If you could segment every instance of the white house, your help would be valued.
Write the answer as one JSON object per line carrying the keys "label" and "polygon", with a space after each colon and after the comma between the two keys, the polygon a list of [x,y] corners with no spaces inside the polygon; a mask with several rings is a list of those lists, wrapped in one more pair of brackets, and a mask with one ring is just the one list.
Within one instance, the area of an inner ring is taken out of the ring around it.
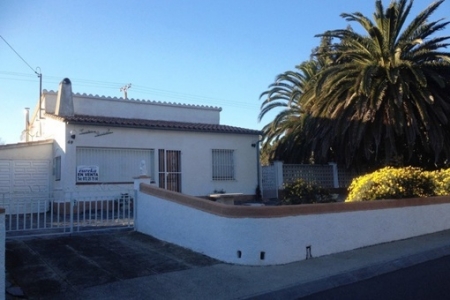
{"label": "white house", "polygon": [[[258,143],[260,131],[219,124],[221,108],[214,107],[106,97],[72,93],[72,84],[67,77],[61,83],[57,92],[44,90],[42,96],[33,113],[28,114],[22,143],[0,146],[0,193],[12,188],[11,180],[19,180],[24,190],[37,191],[43,191],[52,195],[56,201],[64,201],[62,194],[66,190],[88,190],[100,185],[132,186],[133,177],[145,173],[160,187],[194,196],[205,196],[218,191],[248,195],[254,195],[259,182]],[[30,184],[36,172],[44,176],[47,169],[48,181]],[[36,161],[42,163],[36,168],[31,164]],[[17,176],[18,172],[23,172],[23,176]],[[9,176],[9,180],[1,180]]]}

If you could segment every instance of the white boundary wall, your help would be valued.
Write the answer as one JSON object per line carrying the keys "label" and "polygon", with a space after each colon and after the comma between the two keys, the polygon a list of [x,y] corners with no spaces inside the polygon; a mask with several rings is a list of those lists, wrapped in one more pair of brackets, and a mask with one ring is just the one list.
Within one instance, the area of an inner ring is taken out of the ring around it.
{"label": "white boundary wall", "polygon": [[6,237],[5,230],[5,214],[3,208],[0,212],[0,300],[6,299],[5,298],[5,271],[6,273],[5,266],[5,241]]}
{"label": "white boundary wall", "polygon": [[[138,191],[137,212],[135,227],[138,231],[193,250],[228,263],[247,265],[269,265],[284,264],[306,259],[307,249],[310,245],[312,257],[316,257],[382,243],[399,240],[449,229],[450,225],[450,203],[443,203],[406,207],[348,211],[343,212],[295,215],[280,217],[264,217],[268,211],[258,217],[258,210],[285,209],[285,207],[250,207],[234,206],[229,209],[241,210],[256,213],[252,216],[242,217],[237,216],[229,217],[208,212],[208,206],[217,206],[212,210],[228,209],[225,205],[200,199],[200,209],[168,200]],[[347,203],[337,203],[332,205],[352,205]]]}

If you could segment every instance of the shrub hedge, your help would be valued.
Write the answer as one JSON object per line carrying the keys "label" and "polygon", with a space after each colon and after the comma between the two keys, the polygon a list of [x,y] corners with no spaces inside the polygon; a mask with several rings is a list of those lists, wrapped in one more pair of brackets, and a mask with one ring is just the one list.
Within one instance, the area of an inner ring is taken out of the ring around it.
{"label": "shrub hedge", "polygon": [[282,204],[287,205],[304,204],[321,203],[325,203],[333,202],[337,201],[333,199],[328,190],[323,188],[316,184],[308,183],[302,179],[296,179],[294,182],[284,185],[284,197],[282,200]]}
{"label": "shrub hedge", "polygon": [[395,199],[404,198],[425,197],[439,195],[446,195],[450,194],[450,169],[435,171],[424,171],[419,168],[408,167],[400,168],[386,167],[371,173],[355,178],[352,182],[349,188],[349,194],[345,202],[360,201],[366,201],[382,199]]}
{"label": "shrub hedge", "polygon": [[[443,169],[435,171],[425,171],[419,168],[409,167],[398,168],[390,167],[385,167],[374,172],[355,178],[350,185],[348,191],[349,193],[345,201],[347,202],[360,201],[367,201],[385,199],[393,199],[423,197],[450,195],[450,169]],[[302,179],[298,179],[284,186],[284,197],[281,204],[287,205],[336,202],[327,189],[323,188],[316,184],[308,183]]]}
{"label": "shrub hedge", "polygon": [[449,195],[450,193],[450,169],[444,169],[440,170],[431,172],[427,172],[429,176],[433,179],[434,183],[434,191],[436,196]]}

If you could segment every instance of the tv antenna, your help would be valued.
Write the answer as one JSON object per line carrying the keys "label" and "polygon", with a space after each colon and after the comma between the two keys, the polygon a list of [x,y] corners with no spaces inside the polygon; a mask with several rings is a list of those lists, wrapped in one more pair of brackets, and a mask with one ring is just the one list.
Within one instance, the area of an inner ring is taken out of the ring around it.
{"label": "tv antenna", "polygon": [[125,85],[124,86],[120,88],[120,91],[124,93],[124,99],[127,99],[127,93],[128,89],[130,89],[132,85],[130,82],[129,84]]}

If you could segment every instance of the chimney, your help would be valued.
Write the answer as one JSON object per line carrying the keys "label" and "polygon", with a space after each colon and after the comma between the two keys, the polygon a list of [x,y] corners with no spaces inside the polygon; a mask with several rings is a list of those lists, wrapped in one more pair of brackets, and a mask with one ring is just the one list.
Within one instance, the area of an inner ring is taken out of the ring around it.
{"label": "chimney", "polygon": [[56,115],[64,117],[74,116],[74,111],[73,98],[71,82],[68,78],[64,78],[60,83],[58,92],[57,97],[55,112]]}

